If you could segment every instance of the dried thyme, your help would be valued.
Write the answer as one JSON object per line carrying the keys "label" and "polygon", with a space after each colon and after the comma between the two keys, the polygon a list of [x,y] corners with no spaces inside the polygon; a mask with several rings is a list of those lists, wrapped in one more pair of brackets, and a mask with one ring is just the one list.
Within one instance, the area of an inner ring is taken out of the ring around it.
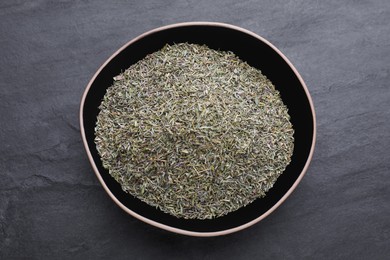
{"label": "dried thyme", "polygon": [[265,195],[289,163],[293,151],[294,133],[287,108],[283,103],[278,92],[270,81],[259,71],[241,60],[231,52],[218,51],[195,44],[181,43],[166,46],[162,49],[147,56],[116,77],[112,86],[108,88],[100,107],[95,130],[95,142],[104,166],[121,185],[123,190],[145,202],[177,217],[191,219],[205,219],[219,217],[236,210]]}

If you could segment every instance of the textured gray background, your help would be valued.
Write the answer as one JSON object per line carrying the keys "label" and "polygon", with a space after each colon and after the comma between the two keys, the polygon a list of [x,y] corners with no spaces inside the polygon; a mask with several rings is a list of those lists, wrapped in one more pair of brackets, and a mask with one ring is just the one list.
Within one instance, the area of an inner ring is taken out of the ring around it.
{"label": "textured gray background", "polygon": [[[216,258],[317,259],[390,259],[390,85],[390,1],[186,1],[44,1],[10,1],[0,2],[0,230],[0,259],[27,257],[33,259],[114,257],[119,259],[131,256],[138,259],[187,257],[212,259]],[[110,200],[98,182],[90,166],[82,144],[79,129],[78,113],[81,96],[89,80],[101,64],[115,51],[129,40],[150,29],[171,23],[195,20],[218,21],[238,25],[261,35],[277,46],[293,63],[304,78],[312,95],[317,114],[318,126],[318,140],[312,164],[300,185],[284,204],[269,217],[247,230],[224,237],[201,239],[172,234],[147,225],[127,215]]]}

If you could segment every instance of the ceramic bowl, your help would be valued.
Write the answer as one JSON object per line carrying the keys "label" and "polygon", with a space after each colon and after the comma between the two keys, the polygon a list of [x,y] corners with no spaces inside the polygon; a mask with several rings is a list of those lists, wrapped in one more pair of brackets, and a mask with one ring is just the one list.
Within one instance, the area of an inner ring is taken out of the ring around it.
{"label": "ceramic bowl", "polygon": [[[126,212],[134,217],[154,226],[173,232],[194,236],[213,236],[224,235],[244,229],[258,222],[266,217],[285,201],[301,180],[307,169],[313,154],[316,134],[316,124],[314,108],[307,88],[302,78],[286,56],[268,41],[254,33],[239,27],[227,24],[206,22],[191,22],[170,25],[152,30],[141,35],[127,43],[110,57],[98,70],[89,82],[82,98],[80,110],[80,123],[83,142],[92,167],[104,189],[114,202]],[[94,130],[99,109],[98,108],[107,89],[113,82],[112,78],[149,54],[161,49],[166,44],[180,43],[181,42],[204,44],[211,48],[231,51],[249,64],[261,70],[273,83],[281,94],[282,100],[288,107],[294,129],[295,144],[291,162],[272,188],[264,198],[259,198],[247,206],[221,217],[209,220],[189,220],[177,218],[150,206],[122,190],[120,185],[115,181],[103,167],[94,142]]]}

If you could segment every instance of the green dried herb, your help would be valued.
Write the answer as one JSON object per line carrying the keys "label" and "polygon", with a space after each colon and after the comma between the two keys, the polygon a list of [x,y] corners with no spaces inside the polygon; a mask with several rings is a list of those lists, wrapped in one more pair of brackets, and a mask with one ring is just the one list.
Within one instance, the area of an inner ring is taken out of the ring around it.
{"label": "green dried herb", "polygon": [[294,133],[287,108],[283,103],[278,92],[273,85],[261,72],[242,61],[231,52],[219,51],[195,44],[182,43],[166,46],[161,50],[147,56],[116,77],[112,86],[108,88],[100,107],[95,130],[96,134],[95,142],[104,166],[121,185],[123,190],[145,202],[177,217],[191,219],[207,219],[221,216],[238,209],[265,195],[289,163],[293,152]]}

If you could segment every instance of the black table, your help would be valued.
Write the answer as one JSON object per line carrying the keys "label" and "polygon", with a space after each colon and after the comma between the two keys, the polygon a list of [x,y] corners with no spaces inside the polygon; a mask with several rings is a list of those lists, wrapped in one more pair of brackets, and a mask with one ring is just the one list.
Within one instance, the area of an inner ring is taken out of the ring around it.
{"label": "black table", "polygon": [[[0,1],[0,197],[0,259],[25,257],[35,259],[108,257],[113,258],[192,258],[303,259],[389,259],[390,253],[390,1],[377,1],[338,1],[224,1],[132,1],[128,3],[113,1]],[[249,229],[225,237],[205,238],[193,238],[169,233],[150,226],[126,214],[112,202],[98,182],[90,166],[81,141],[78,116],[80,99],[86,85],[96,70],[112,53],[129,40],[150,29],[171,23],[197,20],[226,22],[246,28],[270,40],[292,61],[305,80],[312,95],[317,114],[318,132],[317,145],[312,163],[304,179],[287,201],[270,216]]]}

